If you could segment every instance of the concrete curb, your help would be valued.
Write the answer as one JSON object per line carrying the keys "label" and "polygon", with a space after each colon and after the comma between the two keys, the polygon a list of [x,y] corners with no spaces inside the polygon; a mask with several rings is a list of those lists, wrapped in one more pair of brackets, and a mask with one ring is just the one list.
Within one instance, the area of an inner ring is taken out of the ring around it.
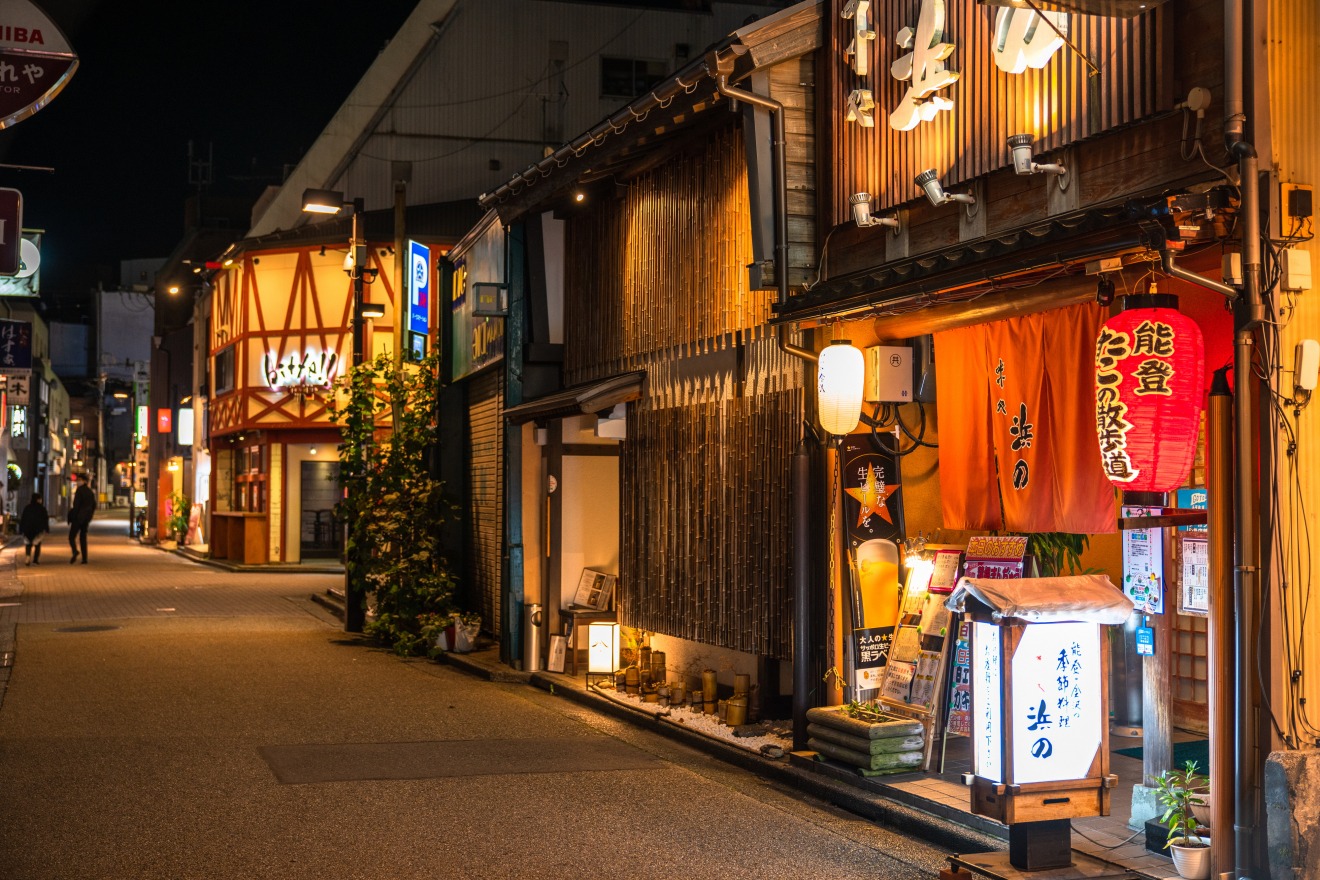
{"label": "concrete curb", "polygon": [[530,683],[533,674],[512,669],[502,664],[484,663],[478,655],[446,652],[437,655],[434,662],[452,667],[481,679],[494,682],[523,683]]}
{"label": "concrete curb", "polygon": [[639,711],[570,686],[546,673],[527,673],[532,685],[609,715],[658,733],[760,776],[792,787],[805,794],[826,801],[891,829],[915,836],[955,852],[980,852],[1005,848],[1005,840],[886,796],[859,789],[854,783],[835,780],[814,769],[806,769],[789,762],[768,759],[705,736],[646,712]]}

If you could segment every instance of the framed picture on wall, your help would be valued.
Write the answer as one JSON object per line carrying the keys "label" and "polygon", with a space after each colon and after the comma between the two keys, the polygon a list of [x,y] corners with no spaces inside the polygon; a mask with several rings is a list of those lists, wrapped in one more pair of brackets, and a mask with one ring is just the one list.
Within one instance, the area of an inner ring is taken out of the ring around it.
{"label": "framed picture on wall", "polygon": [[609,573],[587,568],[583,570],[571,604],[573,607],[590,608],[601,611],[607,610],[612,602],[617,576]]}

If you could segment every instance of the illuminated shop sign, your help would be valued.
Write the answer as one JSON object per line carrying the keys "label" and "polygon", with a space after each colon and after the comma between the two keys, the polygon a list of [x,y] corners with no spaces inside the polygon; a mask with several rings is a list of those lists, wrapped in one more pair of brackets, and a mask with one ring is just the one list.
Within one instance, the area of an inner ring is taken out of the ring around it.
{"label": "illuminated shop sign", "polygon": [[281,360],[268,351],[263,357],[263,370],[270,388],[277,391],[306,387],[329,387],[335,378],[339,359],[334,351],[316,352],[309,350],[300,355],[291,353]]}
{"label": "illuminated shop sign", "polygon": [[1035,624],[1025,627],[1011,664],[1013,706],[1011,723],[1013,739],[1013,783],[1020,784],[1087,778],[1101,742],[1102,683],[1099,626],[1093,622]]}

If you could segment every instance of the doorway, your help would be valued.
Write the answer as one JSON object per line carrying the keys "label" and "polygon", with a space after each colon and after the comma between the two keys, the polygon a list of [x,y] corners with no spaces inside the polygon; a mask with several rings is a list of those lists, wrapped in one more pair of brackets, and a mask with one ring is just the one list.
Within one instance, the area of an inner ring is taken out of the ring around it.
{"label": "doorway", "polygon": [[339,481],[339,461],[302,461],[300,477],[301,499],[300,546],[301,558],[339,558],[342,544],[341,530],[332,514],[340,494]]}

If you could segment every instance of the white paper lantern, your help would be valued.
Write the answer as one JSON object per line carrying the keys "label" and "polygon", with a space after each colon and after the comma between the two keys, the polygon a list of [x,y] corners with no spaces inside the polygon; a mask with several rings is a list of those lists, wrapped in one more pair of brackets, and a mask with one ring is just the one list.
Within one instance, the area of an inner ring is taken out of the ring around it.
{"label": "white paper lantern", "polygon": [[588,626],[589,651],[588,656],[588,674],[613,674],[619,667],[619,624],[615,622],[591,622]]}
{"label": "white paper lantern", "polygon": [[865,373],[865,360],[862,352],[844,339],[828,346],[820,353],[817,367],[819,420],[824,430],[831,435],[843,436],[852,432],[859,422],[863,397]]}

